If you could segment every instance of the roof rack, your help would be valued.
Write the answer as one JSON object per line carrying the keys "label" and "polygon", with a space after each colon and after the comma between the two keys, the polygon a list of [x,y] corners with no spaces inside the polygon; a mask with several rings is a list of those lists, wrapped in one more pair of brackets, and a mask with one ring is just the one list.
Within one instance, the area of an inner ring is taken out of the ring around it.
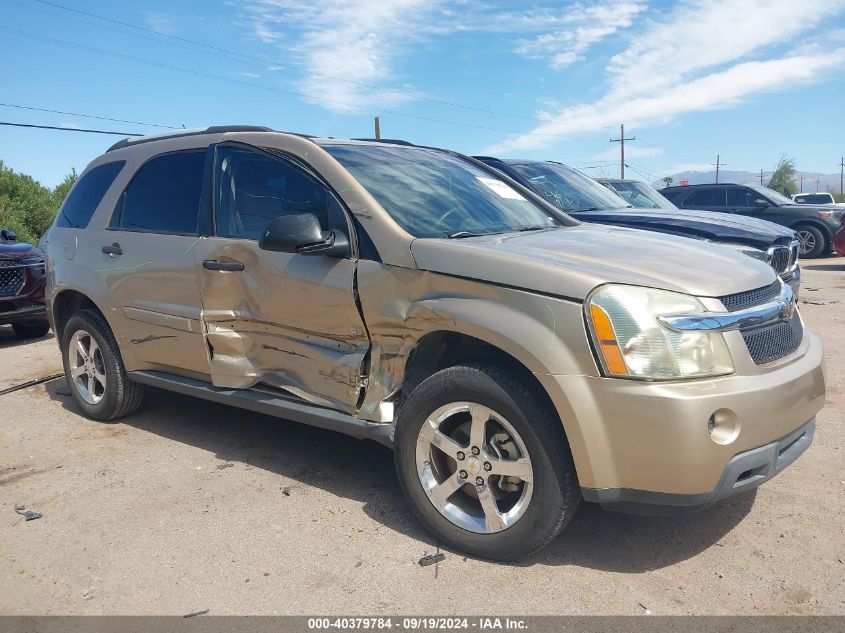
{"label": "roof rack", "polygon": [[406,146],[416,146],[416,144],[404,140],[398,139],[369,138],[353,138],[349,140],[392,144]]}
{"label": "roof rack", "polygon": [[140,137],[126,138],[119,141],[110,147],[107,152],[147,142],[168,139],[179,138],[207,134],[221,134],[231,132],[271,132],[276,131],[271,128],[263,126],[243,125],[230,125],[226,126],[212,126],[202,129],[195,129],[170,132],[159,134]]}

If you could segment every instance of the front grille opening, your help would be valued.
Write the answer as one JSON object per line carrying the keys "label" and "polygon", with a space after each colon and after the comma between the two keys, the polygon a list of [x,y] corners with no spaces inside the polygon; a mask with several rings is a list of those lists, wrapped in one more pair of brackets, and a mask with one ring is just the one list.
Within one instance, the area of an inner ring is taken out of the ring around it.
{"label": "front grille opening", "polygon": [[718,297],[727,310],[731,312],[755,306],[764,304],[774,299],[780,294],[781,288],[781,281],[776,279],[773,283],[768,286],[749,291]]}
{"label": "front grille opening", "polygon": [[773,362],[796,351],[802,342],[803,336],[803,326],[800,318],[796,312],[789,321],[777,323],[765,328],[742,332],[743,338],[754,363],[759,365]]}

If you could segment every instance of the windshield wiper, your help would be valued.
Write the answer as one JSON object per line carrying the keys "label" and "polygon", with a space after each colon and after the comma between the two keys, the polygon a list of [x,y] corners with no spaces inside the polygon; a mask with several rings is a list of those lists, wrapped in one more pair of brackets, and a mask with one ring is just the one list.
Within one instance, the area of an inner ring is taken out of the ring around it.
{"label": "windshield wiper", "polygon": [[590,208],[574,209],[570,212],[587,212],[599,210],[601,209],[598,207],[588,207]]}
{"label": "windshield wiper", "polygon": [[444,236],[448,239],[460,239],[480,236],[485,234],[478,233],[474,233],[469,231],[460,231]]}
{"label": "windshield wiper", "polygon": [[529,225],[531,226],[526,226],[515,230],[515,232],[527,232],[555,228],[555,226],[541,225]]}

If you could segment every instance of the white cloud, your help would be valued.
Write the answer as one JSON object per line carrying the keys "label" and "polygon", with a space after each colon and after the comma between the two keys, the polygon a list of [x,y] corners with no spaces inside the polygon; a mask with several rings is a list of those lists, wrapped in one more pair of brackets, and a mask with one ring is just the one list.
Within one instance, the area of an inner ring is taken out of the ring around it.
{"label": "white cloud", "polygon": [[644,8],[643,0],[602,0],[596,4],[576,3],[512,10],[481,0],[381,0],[377,2],[369,0],[247,0],[238,5],[254,35],[266,44],[277,46],[288,56],[293,53],[307,74],[299,85],[305,95],[313,95],[312,102],[336,111],[355,111],[363,107],[390,107],[419,98],[420,93],[412,88],[390,89],[399,82],[394,69],[415,44],[432,39],[482,33],[500,39],[503,45],[532,58],[549,58],[550,67],[558,69],[581,59],[589,47],[620,29],[629,26],[633,17]]}
{"label": "white cloud", "polygon": [[[831,15],[845,8],[841,0],[737,0],[726,2],[685,0],[660,20],[650,22],[623,52],[613,57],[607,67],[607,91],[598,100],[539,113],[544,122],[526,133],[509,137],[484,151],[494,153],[545,148],[564,138],[602,129],[624,121],[629,131],[641,126],[667,123],[682,113],[728,107],[755,93],[789,87],[793,84],[817,80],[823,71],[840,67],[844,49],[839,45],[826,47],[800,47],[790,51],[779,50],[802,31],[812,29]],[[763,59],[748,59],[753,55]]]}
{"label": "white cloud", "polygon": [[411,99],[411,95],[366,88],[360,84],[382,85],[394,79],[393,63],[415,37],[412,26],[431,10],[431,3],[426,0],[382,0],[375,2],[364,0],[326,0],[319,2],[304,0],[252,0],[243,6],[255,35],[266,43],[278,44],[297,55],[308,72],[300,85],[306,100],[313,94],[313,101],[336,111],[356,111],[359,107],[376,104],[388,107]]}
{"label": "white cloud", "polygon": [[553,69],[560,70],[581,59],[589,48],[603,39],[631,25],[635,16],[645,9],[645,4],[640,2],[617,1],[588,5],[578,5],[572,6],[560,29],[540,34],[529,40],[523,40],[517,49],[518,53],[534,58],[548,59],[548,63]]}

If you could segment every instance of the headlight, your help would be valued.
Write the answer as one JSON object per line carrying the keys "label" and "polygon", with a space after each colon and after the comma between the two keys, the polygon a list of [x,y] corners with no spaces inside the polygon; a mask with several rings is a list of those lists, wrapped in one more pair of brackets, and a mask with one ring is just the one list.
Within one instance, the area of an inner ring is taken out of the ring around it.
{"label": "headlight", "polygon": [[767,261],[767,251],[743,244],[731,243],[713,242],[714,244],[737,251],[756,259],[763,261]]}
{"label": "headlight", "polygon": [[677,332],[664,328],[656,318],[662,315],[707,312],[700,300],[688,295],[645,287],[609,284],[596,288],[586,301],[586,320],[605,374],[609,376],[651,380],[709,377],[730,374],[735,370],[722,333],[704,332]]}

